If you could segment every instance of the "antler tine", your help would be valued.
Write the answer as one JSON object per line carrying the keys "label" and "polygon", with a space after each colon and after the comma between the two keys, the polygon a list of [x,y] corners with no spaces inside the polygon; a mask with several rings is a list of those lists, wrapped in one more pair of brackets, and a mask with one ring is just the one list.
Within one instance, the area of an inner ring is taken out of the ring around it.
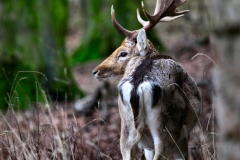
{"label": "antler tine", "polygon": [[148,23],[148,21],[143,20],[140,15],[138,8],[137,11],[137,18],[140,24],[142,24],[142,26],[146,26]]}
{"label": "antler tine", "polygon": [[159,0],[157,0],[154,12],[154,15],[158,13],[161,6],[161,2],[160,4]]}
{"label": "antler tine", "polygon": [[[186,2],[186,0],[157,0],[155,9],[153,15],[149,14],[145,8],[143,1],[142,2],[142,8],[144,13],[148,20],[148,21],[143,20],[140,15],[138,8],[137,11],[137,18],[140,24],[142,24],[144,30],[147,31],[152,28],[159,22],[166,22],[171,21],[178,18],[183,16],[185,13],[189,12],[189,10],[185,10],[180,12],[177,12],[176,8]],[[130,31],[122,27],[117,21],[115,17],[115,13],[113,7],[113,5],[111,9],[112,22],[117,31],[124,35],[128,38],[131,39],[136,38],[137,34],[138,34],[139,30]]]}
{"label": "antler tine", "polygon": [[148,20],[149,20],[148,23],[144,23],[146,24],[144,27],[144,28],[146,31],[152,28],[159,22],[162,17],[162,16],[164,13],[172,3],[174,1],[172,0],[162,0],[160,3],[160,0],[157,0],[155,10],[153,15],[150,15],[146,10],[142,1],[142,5],[143,11]]}
{"label": "antler tine", "polygon": [[141,2],[142,8],[144,13],[148,20],[149,19],[150,20],[152,16],[149,14],[145,8],[143,1]]}
{"label": "antler tine", "polygon": [[158,22],[168,22],[176,19],[185,15],[177,15],[179,16],[169,17],[171,16],[164,17]]}
{"label": "antler tine", "polygon": [[159,22],[168,22],[176,19],[180,17],[184,16],[184,14],[189,12],[191,10],[183,10],[185,11],[175,12],[175,16],[169,16],[163,17],[162,20],[161,18]]}
{"label": "antler tine", "polygon": [[185,10],[183,11],[177,12],[176,8],[185,3],[187,1],[185,0],[177,0],[173,2],[169,7],[164,14],[162,19],[159,21],[164,22],[171,21],[178,18],[183,16],[184,14],[189,12],[189,10]]}
{"label": "antler tine", "polygon": [[133,33],[133,32],[126,29],[121,26],[117,21],[115,17],[115,12],[112,4],[111,11],[112,22],[117,31],[127,37],[131,37]]}

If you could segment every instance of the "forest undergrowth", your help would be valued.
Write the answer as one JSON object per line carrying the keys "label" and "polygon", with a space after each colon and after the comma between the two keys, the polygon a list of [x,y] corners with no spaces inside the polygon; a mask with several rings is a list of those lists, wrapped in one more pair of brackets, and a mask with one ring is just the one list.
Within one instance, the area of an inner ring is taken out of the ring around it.
{"label": "forest undergrowth", "polygon": [[[3,160],[7,159],[12,160],[45,160],[49,159],[58,160],[65,160],[112,159],[117,160],[122,159],[119,147],[120,127],[120,119],[116,102],[117,97],[111,99],[104,97],[100,99],[94,110],[88,116],[78,113],[73,110],[73,102],[58,103],[58,102],[45,100],[45,102],[34,102],[32,106],[29,110],[17,112],[13,110],[13,104],[9,108],[6,112],[0,112],[0,159]],[[188,72],[197,82],[202,99],[201,109],[202,113],[197,124],[191,133],[189,144],[189,160],[213,160],[218,159],[217,154],[216,143],[218,142],[217,125],[214,113],[214,100],[213,96],[214,92],[214,88],[211,81],[211,70],[214,65],[214,61],[209,58],[213,56],[208,42],[205,46],[183,47],[176,47],[169,53],[175,53],[172,56],[178,60]],[[76,80],[80,87],[87,90],[91,87],[93,88],[91,71],[98,64],[94,62],[77,67],[74,71]],[[143,151],[139,149],[138,159],[142,159]],[[101,109],[102,103],[107,107],[107,111]],[[111,86],[117,96],[116,86]],[[95,82],[95,87],[100,84]]]}
{"label": "forest undergrowth", "polygon": [[[121,159],[121,155],[119,147],[120,127],[120,121],[117,106],[111,107],[108,108],[107,117],[99,107],[103,100],[104,102],[104,98],[99,100],[99,104],[89,117],[75,112],[72,108],[73,104],[71,103],[46,102],[45,104],[40,103],[36,103],[27,111],[16,112],[10,107],[7,112],[2,112],[0,116],[0,159],[22,160],[39,159],[71,160],[84,159]],[[216,123],[214,113],[212,109],[214,106],[211,99],[210,91],[206,76],[201,82],[198,82],[199,87],[202,97],[202,113],[196,126],[191,133],[189,144],[189,155],[191,160],[204,160],[217,159],[216,143],[217,139]],[[140,159],[143,153],[142,150],[139,150],[138,158]],[[204,73],[205,76],[209,73]]]}

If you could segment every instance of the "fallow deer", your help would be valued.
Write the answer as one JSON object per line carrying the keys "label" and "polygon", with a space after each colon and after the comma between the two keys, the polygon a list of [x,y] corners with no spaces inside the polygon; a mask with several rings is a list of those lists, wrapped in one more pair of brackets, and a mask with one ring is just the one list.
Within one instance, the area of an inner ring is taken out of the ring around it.
{"label": "fallow deer", "polygon": [[114,11],[112,6],[111,12],[113,25],[120,33],[126,36],[121,46],[117,49],[105,60],[98,66],[93,71],[94,76],[99,80],[115,76],[123,77],[118,86],[119,95],[118,100],[118,104],[121,121],[121,126],[120,149],[124,160],[129,160],[135,157],[137,146],[144,149],[144,153],[147,160],[169,159],[180,158],[187,159],[188,145],[188,135],[197,122],[197,117],[200,111],[200,95],[195,82],[188,73],[184,70],[182,66],[169,56],[160,55],[149,40],[147,40],[145,32],[152,28],[160,21],[170,21],[182,16],[189,11],[176,12],[176,8],[186,2],[181,0],[162,0],[161,3],[157,0],[154,15],[150,15],[145,9],[142,2],[143,10],[149,21],[143,21],[137,9],[137,15],[139,22],[143,25],[142,29],[131,31],[126,30],[116,21]]}

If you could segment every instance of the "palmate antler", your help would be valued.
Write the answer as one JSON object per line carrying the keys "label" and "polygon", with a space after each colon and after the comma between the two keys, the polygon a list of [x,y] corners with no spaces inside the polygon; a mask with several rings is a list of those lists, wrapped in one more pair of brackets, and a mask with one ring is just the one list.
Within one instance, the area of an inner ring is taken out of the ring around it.
{"label": "palmate antler", "polygon": [[[186,0],[157,0],[155,10],[153,15],[150,15],[145,8],[145,7],[142,1],[142,5],[143,11],[148,20],[149,21],[144,21],[140,16],[138,9],[137,10],[137,18],[138,20],[142,25],[144,30],[147,31],[154,27],[158,22],[166,22],[171,21],[178,18],[182,16],[186,13],[190,11],[188,10],[186,10],[179,12],[175,9],[186,2]],[[115,17],[115,13],[113,7],[113,5],[111,9],[112,22],[114,26],[117,30],[119,32],[125,36],[129,39],[135,39],[140,29],[132,31],[130,31],[122,27],[117,21]]]}

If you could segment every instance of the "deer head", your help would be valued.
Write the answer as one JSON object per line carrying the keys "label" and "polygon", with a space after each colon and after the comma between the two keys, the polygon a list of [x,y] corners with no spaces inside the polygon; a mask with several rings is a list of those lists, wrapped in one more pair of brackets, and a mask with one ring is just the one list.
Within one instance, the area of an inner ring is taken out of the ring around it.
{"label": "deer head", "polygon": [[141,29],[130,31],[124,28],[118,23],[116,19],[114,10],[112,5],[111,12],[112,22],[117,31],[127,37],[125,39],[122,43],[113,53],[98,66],[93,70],[93,74],[98,80],[103,79],[114,76],[122,76],[124,73],[127,64],[132,57],[139,56],[154,55],[158,54],[155,48],[149,40],[147,40],[145,31],[147,31],[154,27],[158,22],[166,22],[171,21],[182,16],[190,11],[186,10],[179,12],[177,12],[176,8],[186,2],[186,0],[157,0],[155,10],[153,15],[150,15],[146,10],[142,1],[142,5],[143,11],[148,20],[149,21],[144,21],[140,16],[138,9],[137,10],[137,18],[139,22],[143,26]]}

